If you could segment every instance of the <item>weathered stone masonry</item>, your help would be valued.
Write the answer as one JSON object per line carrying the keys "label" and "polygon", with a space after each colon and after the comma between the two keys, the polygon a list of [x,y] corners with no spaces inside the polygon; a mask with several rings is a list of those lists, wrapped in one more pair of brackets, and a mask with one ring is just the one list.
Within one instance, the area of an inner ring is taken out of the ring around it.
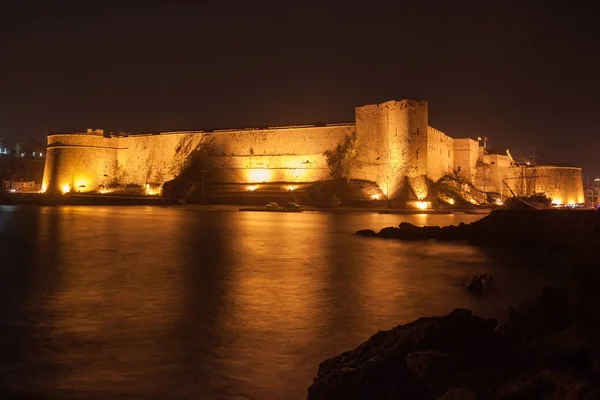
{"label": "weathered stone masonry", "polygon": [[[95,191],[113,184],[159,185],[176,177],[194,150],[210,142],[210,167],[213,179],[222,183],[257,184],[265,182],[308,183],[331,178],[324,152],[342,142],[346,136],[355,135],[359,153],[359,165],[352,173],[352,178],[375,182],[385,195],[393,198],[407,188],[420,200],[428,197],[428,180],[436,181],[446,174],[456,172],[479,187],[478,172],[482,164],[494,170],[486,187],[487,191],[508,194],[502,182],[503,177],[516,174],[511,156],[496,156],[493,162],[478,149],[478,143],[471,139],[454,139],[428,125],[428,104],[424,101],[403,100],[356,107],[355,123],[314,126],[296,126],[256,129],[201,131],[179,131],[145,134],[105,135],[100,131],[49,135],[43,188],[50,192],[59,192],[67,189],[75,191]],[[549,182],[538,181],[538,190],[543,187],[552,192],[552,196],[564,202],[580,200],[579,183],[582,171],[576,168],[559,174],[547,170],[545,175],[555,177]]]}

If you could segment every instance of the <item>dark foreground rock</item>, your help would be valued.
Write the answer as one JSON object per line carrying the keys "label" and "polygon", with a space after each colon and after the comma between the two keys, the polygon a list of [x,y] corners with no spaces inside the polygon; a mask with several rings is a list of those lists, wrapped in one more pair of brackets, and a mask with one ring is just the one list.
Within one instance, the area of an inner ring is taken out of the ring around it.
{"label": "dark foreground rock", "polygon": [[483,292],[492,285],[493,281],[493,277],[487,273],[483,273],[481,274],[477,274],[472,277],[465,283],[465,287],[468,291],[472,293],[479,294]]}
{"label": "dark foreground rock", "polygon": [[366,230],[360,230],[355,233],[360,236],[371,237],[376,237],[377,235],[378,234],[374,231],[369,229],[364,229]]}
{"label": "dark foreground rock", "polygon": [[397,326],[391,330],[379,332],[355,349],[321,363],[313,383],[308,391],[308,400],[359,399],[578,399],[600,399],[600,348],[597,331],[579,329],[577,322],[578,315],[572,313],[565,290],[545,288],[539,298],[512,308],[503,320],[485,319],[472,315],[469,310],[457,309],[445,316],[421,318],[409,324]]}
{"label": "dark foreground rock", "polygon": [[364,230],[356,233],[365,236],[375,236],[388,239],[415,240],[464,241],[479,243],[497,243],[506,244],[510,243],[529,244],[560,245],[571,244],[600,234],[600,212],[583,210],[549,210],[533,211],[495,210],[487,216],[475,222],[468,224],[461,223],[457,226],[430,226],[420,227],[404,222],[397,227],[391,227],[383,228],[379,233],[366,235]]}

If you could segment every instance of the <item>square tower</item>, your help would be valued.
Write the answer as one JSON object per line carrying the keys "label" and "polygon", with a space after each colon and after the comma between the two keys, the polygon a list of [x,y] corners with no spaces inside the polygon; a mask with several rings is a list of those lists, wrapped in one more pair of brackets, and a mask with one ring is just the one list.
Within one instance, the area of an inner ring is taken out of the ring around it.
{"label": "square tower", "polygon": [[362,168],[357,178],[376,182],[384,193],[391,199],[399,198],[403,193],[420,200],[427,197],[428,191],[426,179],[427,169],[427,146],[428,104],[424,101],[403,100],[399,101],[394,100],[375,105],[368,105],[356,108],[356,135]]}

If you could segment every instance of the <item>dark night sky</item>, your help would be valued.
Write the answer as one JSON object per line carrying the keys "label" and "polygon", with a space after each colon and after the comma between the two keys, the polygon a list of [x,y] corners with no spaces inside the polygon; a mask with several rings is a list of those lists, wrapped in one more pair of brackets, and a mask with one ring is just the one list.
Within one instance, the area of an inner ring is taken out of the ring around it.
{"label": "dark night sky", "polygon": [[3,1],[0,10],[0,134],[13,142],[29,137],[43,140],[47,131],[73,131],[90,127],[132,132],[221,127],[241,127],[303,123],[354,121],[354,106],[406,98],[429,101],[430,124],[454,137],[488,136],[491,147],[510,147],[514,157],[536,145],[540,162],[562,161],[583,166],[586,177],[600,175],[600,137],[597,126],[600,60],[599,33],[595,28],[595,12],[582,6],[549,1],[537,6],[524,1],[279,1],[84,1]]}

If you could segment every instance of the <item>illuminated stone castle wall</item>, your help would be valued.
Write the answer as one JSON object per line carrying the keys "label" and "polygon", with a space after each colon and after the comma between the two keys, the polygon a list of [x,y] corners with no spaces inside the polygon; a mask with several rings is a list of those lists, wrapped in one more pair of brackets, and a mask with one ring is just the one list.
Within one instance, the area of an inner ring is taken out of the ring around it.
{"label": "illuminated stone castle wall", "polygon": [[85,186],[84,191],[95,190],[101,185],[108,185],[110,177],[115,176],[117,164],[118,141],[105,138],[101,135],[87,134],[57,134],[48,136],[48,153],[46,159],[42,186],[43,190],[60,191],[65,188]]}
{"label": "illuminated stone castle wall", "polygon": [[376,105],[369,105],[356,108],[356,136],[358,142],[361,168],[354,174],[353,178],[368,180],[377,183],[384,193],[393,198],[402,190],[407,181],[413,192],[420,198],[427,197],[427,184],[425,180],[427,173],[427,135],[428,107],[427,102],[421,101],[401,100],[403,101],[391,101]]}
{"label": "illuminated stone castle wall", "polygon": [[581,204],[585,202],[581,168],[573,166],[549,165],[540,165],[535,168],[535,174],[533,174],[533,169],[529,168],[527,175],[527,186],[531,194],[535,182],[535,191],[538,193],[544,193],[551,198],[553,203],[558,205]]}
{"label": "illuminated stone castle wall", "polygon": [[442,176],[452,173],[454,170],[454,139],[448,136],[442,132],[432,127],[428,127],[427,132],[428,137],[427,144],[427,175],[431,180],[435,181],[439,180]]}
{"label": "illuminated stone castle wall", "polygon": [[168,132],[155,135],[151,134],[109,137],[91,133],[57,134],[48,136],[48,151],[43,186],[50,191],[62,191],[66,184],[74,191],[92,191],[116,181],[123,185],[161,184],[176,177],[193,150],[207,141],[211,141],[211,155],[210,162],[211,176],[216,176],[220,182],[233,183],[290,182],[313,182],[329,178],[329,169],[323,152],[341,142],[346,135],[353,135],[354,124],[343,124],[320,127],[294,127],[271,129],[232,130],[212,132]]}
{"label": "illuminated stone castle wall", "polygon": [[454,171],[469,182],[475,182],[476,175],[479,146],[475,140],[467,138],[461,138],[459,139],[454,139],[453,143],[454,155]]}
{"label": "illuminated stone castle wall", "polygon": [[[426,199],[429,193],[428,180],[436,181],[446,174],[457,172],[480,188],[483,170],[486,190],[505,194],[504,181],[514,175],[513,162],[509,155],[484,155],[473,139],[454,139],[428,125],[428,104],[424,101],[403,100],[356,107],[355,123],[312,126],[295,126],[261,129],[162,132],[154,134],[106,135],[101,131],[49,135],[43,189],[53,192],[70,191],[95,191],[113,185],[159,185],[178,176],[187,159],[198,148],[210,148],[206,177],[209,182],[247,184],[274,183],[306,183],[332,179],[324,152],[334,148],[348,136],[355,135],[359,164],[351,173],[351,178],[375,182],[385,195],[395,199],[401,192],[410,193],[413,198]],[[562,171],[549,174],[554,177],[537,183],[548,190],[554,185],[553,193],[568,203],[571,198],[579,199],[580,174]]]}
{"label": "illuminated stone castle wall", "polygon": [[478,164],[476,170],[474,183],[477,188],[488,193],[498,193],[505,197],[510,197],[514,194],[519,196],[530,195],[537,193],[544,194],[550,198],[555,205],[568,205],[581,204],[585,202],[581,167],[561,165],[532,165],[516,163],[509,154],[505,155],[495,154],[485,154]]}

